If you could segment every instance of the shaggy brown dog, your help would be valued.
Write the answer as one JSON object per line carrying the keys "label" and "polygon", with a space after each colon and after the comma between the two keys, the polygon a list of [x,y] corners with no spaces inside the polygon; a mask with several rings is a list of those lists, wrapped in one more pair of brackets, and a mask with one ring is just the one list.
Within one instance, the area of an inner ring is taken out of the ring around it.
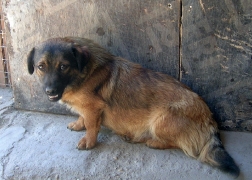
{"label": "shaggy brown dog", "polygon": [[143,68],[139,65],[113,55],[109,53],[97,44],[90,40],[82,38],[70,37],[65,38],[57,38],[48,40],[31,50],[28,59],[28,70],[31,75],[35,70],[42,82],[44,90],[48,96],[50,101],[60,101],[67,105],[81,116],[78,120],[69,124],[68,129],[79,131],[86,129],[86,135],[78,142],[78,149],[90,149],[94,147],[96,143],[101,124],[111,129],[128,141],[145,143],[148,147],[161,149],[176,148],[180,148],[188,155],[217,167],[224,171],[228,172],[237,177],[239,174],[239,169],[233,160],[225,150],[219,138],[217,124],[213,119],[210,111],[206,104],[199,96],[184,85],[170,76]]}

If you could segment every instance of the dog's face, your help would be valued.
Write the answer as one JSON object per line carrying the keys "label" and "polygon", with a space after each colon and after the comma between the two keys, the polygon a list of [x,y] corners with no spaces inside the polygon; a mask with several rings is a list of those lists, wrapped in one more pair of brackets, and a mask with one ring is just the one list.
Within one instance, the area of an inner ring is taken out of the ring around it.
{"label": "dog's face", "polygon": [[32,49],[28,56],[27,62],[29,74],[33,74],[35,70],[36,74],[37,73],[43,86],[43,89],[48,96],[49,101],[56,101],[60,100],[64,91],[66,87],[71,85],[83,70],[89,59],[89,55],[88,51],[86,47],[82,47],[74,43],[65,40],[60,38],[55,39],[51,39]]}

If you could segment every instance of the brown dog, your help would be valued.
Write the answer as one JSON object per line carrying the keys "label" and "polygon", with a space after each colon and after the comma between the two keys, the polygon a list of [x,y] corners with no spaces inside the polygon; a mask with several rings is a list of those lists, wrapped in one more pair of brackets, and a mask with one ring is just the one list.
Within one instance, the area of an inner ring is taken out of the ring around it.
{"label": "brown dog", "polygon": [[82,38],[69,37],[50,39],[31,50],[28,59],[28,69],[30,74],[36,71],[42,81],[43,87],[50,101],[60,101],[67,105],[81,116],[78,120],[69,124],[68,129],[79,131],[86,129],[86,135],[78,142],[78,149],[90,149],[94,147],[96,143],[99,130],[101,125],[108,127],[129,141],[145,143],[148,147],[161,149],[176,148],[182,149],[187,155],[208,163],[230,173],[236,177],[239,175],[239,169],[233,160],[225,150],[219,138],[217,124],[212,118],[210,110],[201,98],[184,85],[170,76],[143,68],[139,65],[128,61],[122,58],[114,56],[90,40]]}

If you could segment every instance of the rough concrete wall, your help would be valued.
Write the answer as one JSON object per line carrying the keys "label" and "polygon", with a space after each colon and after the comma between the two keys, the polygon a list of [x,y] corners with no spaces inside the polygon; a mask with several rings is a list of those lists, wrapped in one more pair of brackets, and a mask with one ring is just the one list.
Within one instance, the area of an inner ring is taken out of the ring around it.
{"label": "rough concrete wall", "polygon": [[49,103],[40,88],[35,77],[30,76],[27,72],[26,61],[27,54],[34,45],[48,38],[62,36],[79,36],[93,39],[114,54],[141,64],[145,67],[164,72],[180,79],[203,97],[210,107],[222,129],[246,131],[252,131],[252,70],[251,19],[252,6],[249,0],[226,0],[222,2],[218,0],[151,0],[147,1],[109,0],[105,1],[93,0],[45,0],[15,1],[3,0],[3,8],[7,16],[7,23],[9,23],[9,51],[11,48],[11,63],[15,101],[15,107],[25,109],[59,113],[67,113],[56,104]]}
{"label": "rough concrete wall", "polygon": [[88,1],[78,0],[49,0],[11,1],[6,1],[2,4],[6,14],[10,29],[10,45],[12,49],[11,58],[11,62],[15,100],[15,107],[25,109],[59,113],[65,112],[54,103],[49,103],[37,82],[37,79],[28,74],[26,66],[26,58],[28,53],[35,44],[52,37],[65,36],[78,36],[92,39],[100,44],[114,54],[142,64],[143,66],[168,73],[176,77],[178,76],[179,33],[178,22],[180,14],[180,7],[177,1],[156,0],[146,1],[110,0],[106,1],[92,0]]}

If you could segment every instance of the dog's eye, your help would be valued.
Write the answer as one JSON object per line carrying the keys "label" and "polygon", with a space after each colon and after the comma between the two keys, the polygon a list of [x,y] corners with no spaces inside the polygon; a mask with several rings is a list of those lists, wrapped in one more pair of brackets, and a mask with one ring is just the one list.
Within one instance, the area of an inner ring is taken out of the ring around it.
{"label": "dog's eye", "polygon": [[63,65],[63,63],[60,67],[61,70],[63,71],[67,69],[67,65]]}
{"label": "dog's eye", "polygon": [[45,69],[44,65],[38,65],[38,69],[42,71]]}

